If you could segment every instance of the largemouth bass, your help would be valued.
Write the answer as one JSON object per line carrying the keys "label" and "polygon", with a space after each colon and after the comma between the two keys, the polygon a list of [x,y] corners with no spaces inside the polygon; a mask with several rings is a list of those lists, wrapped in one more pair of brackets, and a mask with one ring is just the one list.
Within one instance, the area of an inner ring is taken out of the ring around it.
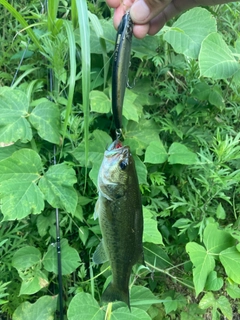
{"label": "largemouth bass", "polygon": [[141,197],[134,161],[128,146],[124,146],[116,139],[105,152],[103,161],[99,172],[98,181],[99,197],[95,209],[95,218],[98,217],[102,234],[102,241],[96,250],[93,256],[93,260],[97,265],[109,260],[112,272],[112,281],[102,295],[102,300],[108,302],[117,300],[124,301],[130,309],[129,292],[129,281],[133,265],[137,263],[144,263],[143,256],[142,236],[143,232],[143,219]]}

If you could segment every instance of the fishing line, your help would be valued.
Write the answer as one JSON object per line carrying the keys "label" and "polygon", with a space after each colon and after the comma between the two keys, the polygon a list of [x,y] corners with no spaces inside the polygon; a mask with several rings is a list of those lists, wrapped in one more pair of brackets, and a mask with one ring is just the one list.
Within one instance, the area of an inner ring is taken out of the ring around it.
{"label": "fishing line", "polygon": [[16,71],[14,75],[13,79],[10,86],[12,87],[15,82],[17,76],[23,61],[23,60],[25,57],[30,41],[29,37],[28,40],[28,41],[22,55]]}

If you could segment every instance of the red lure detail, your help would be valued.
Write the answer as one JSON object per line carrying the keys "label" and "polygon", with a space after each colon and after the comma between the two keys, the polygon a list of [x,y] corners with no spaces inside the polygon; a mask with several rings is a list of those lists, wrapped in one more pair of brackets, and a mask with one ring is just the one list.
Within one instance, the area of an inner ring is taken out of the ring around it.
{"label": "red lure detail", "polygon": [[121,148],[122,147],[122,143],[119,141],[118,141],[115,146],[116,150],[117,148]]}

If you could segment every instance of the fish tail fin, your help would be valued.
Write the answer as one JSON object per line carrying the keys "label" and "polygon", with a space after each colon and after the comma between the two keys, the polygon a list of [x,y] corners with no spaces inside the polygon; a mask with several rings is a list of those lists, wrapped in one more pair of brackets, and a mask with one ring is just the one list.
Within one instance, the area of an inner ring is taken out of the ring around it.
{"label": "fish tail fin", "polygon": [[129,290],[127,287],[126,290],[122,290],[120,289],[111,282],[103,293],[102,296],[102,300],[106,302],[121,301],[125,302],[128,306],[128,307],[131,312],[130,303],[129,294]]}

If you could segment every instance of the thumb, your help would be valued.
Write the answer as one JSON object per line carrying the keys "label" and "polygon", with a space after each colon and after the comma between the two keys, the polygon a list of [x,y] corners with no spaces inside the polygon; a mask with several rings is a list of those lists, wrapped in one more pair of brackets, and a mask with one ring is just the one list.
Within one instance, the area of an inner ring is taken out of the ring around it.
{"label": "thumb", "polygon": [[133,4],[130,11],[132,20],[136,23],[139,24],[144,24],[148,22],[159,14],[172,0],[136,0]]}

